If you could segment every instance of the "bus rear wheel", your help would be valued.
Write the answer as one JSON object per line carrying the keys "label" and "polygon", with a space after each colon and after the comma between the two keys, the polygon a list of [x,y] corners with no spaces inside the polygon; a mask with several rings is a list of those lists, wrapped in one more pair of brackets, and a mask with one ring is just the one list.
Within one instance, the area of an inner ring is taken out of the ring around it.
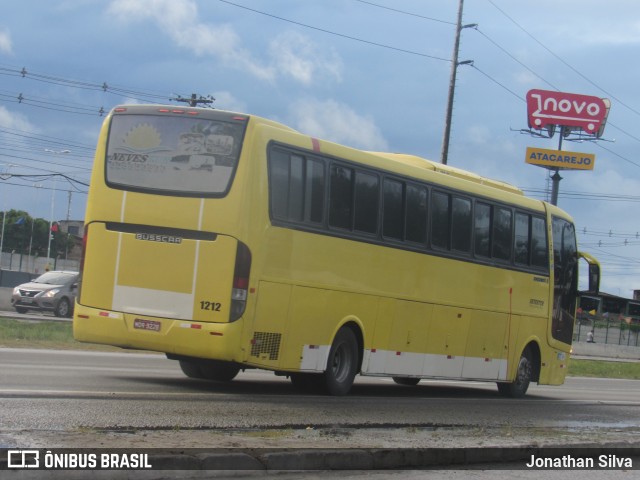
{"label": "bus rear wheel", "polygon": [[524,397],[533,378],[533,365],[532,356],[528,347],[522,352],[517,368],[516,377],[513,382],[500,382],[497,384],[499,393],[503,396],[511,398],[520,398]]}
{"label": "bus rear wheel", "polygon": [[232,362],[227,362],[211,360],[201,360],[197,361],[179,360],[180,368],[187,377],[197,379],[202,379],[225,382],[230,381],[239,373],[240,367]]}
{"label": "bus rear wheel", "polygon": [[328,394],[339,396],[346,395],[350,390],[353,384],[358,367],[359,354],[358,349],[358,343],[355,335],[351,329],[347,327],[343,327],[337,333],[329,352],[326,370],[324,374],[324,386]]}
{"label": "bus rear wheel", "polygon": [[228,362],[212,360],[203,360],[200,365],[201,370],[204,378],[210,380],[223,382],[227,382],[232,380],[236,377],[240,370],[240,367],[236,364],[232,362]]}
{"label": "bus rear wheel", "polygon": [[180,360],[179,363],[181,369],[186,376],[190,378],[201,379],[205,378],[199,364],[192,362],[184,360]]}

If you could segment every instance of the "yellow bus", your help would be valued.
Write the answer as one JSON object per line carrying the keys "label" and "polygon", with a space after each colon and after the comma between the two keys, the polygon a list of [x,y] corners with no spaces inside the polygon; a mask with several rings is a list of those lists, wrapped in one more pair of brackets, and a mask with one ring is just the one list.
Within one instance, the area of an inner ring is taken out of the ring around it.
{"label": "yellow bus", "polygon": [[[360,151],[298,133],[289,127],[256,116],[209,109],[127,105],[115,108],[105,120],[99,137],[88,199],[81,278],[73,326],[76,340],[161,352],[177,362],[188,377],[224,381],[232,380],[240,370],[260,367],[289,377],[295,387],[347,395],[357,375],[387,377],[402,385],[416,385],[422,378],[495,381],[504,396],[524,396],[530,383],[563,384],[570,353],[578,283],[578,256],[574,226],[569,215],[552,205],[525,197],[518,188],[413,156]],[[588,255],[590,290],[597,291],[599,264]]]}

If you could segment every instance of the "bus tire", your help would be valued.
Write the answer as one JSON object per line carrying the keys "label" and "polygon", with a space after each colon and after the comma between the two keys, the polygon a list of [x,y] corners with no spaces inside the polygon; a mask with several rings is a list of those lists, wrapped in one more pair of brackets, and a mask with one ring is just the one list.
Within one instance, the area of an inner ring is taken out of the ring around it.
{"label": "bus tire", "polygon": [[408,377],[392,377],[393,380],[396,384],[406,386],[415,386],[420,382],[420,378]]}
{"label": "bus tire", "polygon": [[351,329],[347,327],[343,327],[337,333],[329,352],[326,370],[324,374],[324,386],[328,394],[338,396],[346,395],[350,390],[353,384],[358,367],[359,354],[358,349],[358,343],[355,335]]}
{"label": "bus tire", "polygon": [[532,380],[534,367],[533,365],[532,356],[528,346],[522,353],[517,368],[516,377],[513,382],[500,382],[497,384],[499,393],[503,396],[510,398],[520,398],[524,397]]}
{"label": "bus tire", "polygon": [[228,382],[234,379],[240,371],[240,367],[236,364],[232,362],[219,361],[213,360],[204,360],[199,365],[204,379],[215,381],[224,382]]}
{"label": "bus tire", "polygon": [[179,364],[182,371],[186,376],[190,378],[201,379],[205,378],[203,374],[199,364],[192,362],[184,360],[179,360]]}

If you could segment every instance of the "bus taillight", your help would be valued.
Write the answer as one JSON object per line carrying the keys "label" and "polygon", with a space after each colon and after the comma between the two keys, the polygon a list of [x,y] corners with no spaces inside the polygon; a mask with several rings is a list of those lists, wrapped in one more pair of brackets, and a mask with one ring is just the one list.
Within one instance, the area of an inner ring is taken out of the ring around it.
{"label": "bus taillight", "polygon": [[246,305],[249,282],[249,278],[251,266],[251,254],[249,248],[243,242],[238,242],[236,257],[231,299],[230,322],[238,320],[244,312]]}
{"label": "bus taillight", "polygon": [[85,261],[88,237],[88,233],[89,225],[85,225],[82,242],[82,246],[81,255],[79,266],[80,278],[78,284],[77,295],[76,295],[78,299],[81,298],[82,280],[83,273]]}

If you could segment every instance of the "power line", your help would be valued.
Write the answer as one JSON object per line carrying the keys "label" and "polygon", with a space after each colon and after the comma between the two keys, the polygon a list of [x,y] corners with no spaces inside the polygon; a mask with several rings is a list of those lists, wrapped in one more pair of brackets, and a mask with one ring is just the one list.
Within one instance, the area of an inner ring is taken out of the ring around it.
{"label": "power line", "polygon": [[552,84],[548,81],[542,77],[533,69],[529,67],[517,58],[507,50],[486,34],[479,28],[474,29],[482,36],[491,43],[497,48],[507,55],[507,56],[527,70],[529,72],[541,80],[555,90],[560,91],[560,89]]}
{"label": "power line", "polygon": [[[167,100],[165,96],[159,94],[125,88],[116,87],[110,85],[106,82],[99,83],[75,80],[48,74],[32,72],[23,67],[21,69],[15,68],[0,67],[0,74],[25,78],[46,83],[63,86],[69,86],[82,89],[115,94],[119,96],[129,96],[146,98],[146,101],[162,99]],[[134,98],[138,101],[142,98]]]}
{"label": "power line", "polygon": [[1,185],[8,185],[16,187],[29,188],[40,190],[47,190],[51,191],[84,194],[88,194],[88,191],[79,190],[76,188],[72,190],[66,190],[60,186],[53,187],[49,187],[39,184],[38,185],[34,184],[24,184],[5,181]]}
{"label": "power line", "polygon": [[227,0],[217,0],[223,3],[233,6],[265,16],[313,30],[362,43],[407,54],[418,56],[451,63],[451,59],[436,56],[388,45],[363,39],[349,35],[328,30],[282,17],[235,3]]}
{"label": "power line", "polygon": [[387,10],[392,11],[406,15],[415,17],[431,21],[450,25],[455,26],[457,22],[448,21],[425,16],[414,13],[385,6],[373,2],[362,0],[354,0],[361,3],[370,5],[379,8]]}
{"label": "power line", "polygon": [[474,61],[474,63],[469,64],[470,66],[487,78],[491,81],[496,84],[503,89],[519,100],[525,102],[526,102],[519,94],[513,91],[492,77],[488,74],[477,67],[477,66]]}
{"label": "power line", "polygon": [[639,111],[628,105],[624,102],[598,84],[593,81],[574,67],[553,51],[529,32],[503,10],[494,3],[493,0],[486,0],[517,27],[538,44],[545,50],[563,64],[586,81],[632,112],[640,116],[640,111]]}
{"label": "power line", "polygon": [[[635,203],[640,202],[640,196],[636,195],[624,195],[612,193],[600,193],[602,194],[576,191],[564,191],[559,193],[560,197],[569,199],[584,200],[610,201],[619,202],[628,202]],[[533,188],[523,188],[523,191],[528,194],[546,194],[546,189]]]}

